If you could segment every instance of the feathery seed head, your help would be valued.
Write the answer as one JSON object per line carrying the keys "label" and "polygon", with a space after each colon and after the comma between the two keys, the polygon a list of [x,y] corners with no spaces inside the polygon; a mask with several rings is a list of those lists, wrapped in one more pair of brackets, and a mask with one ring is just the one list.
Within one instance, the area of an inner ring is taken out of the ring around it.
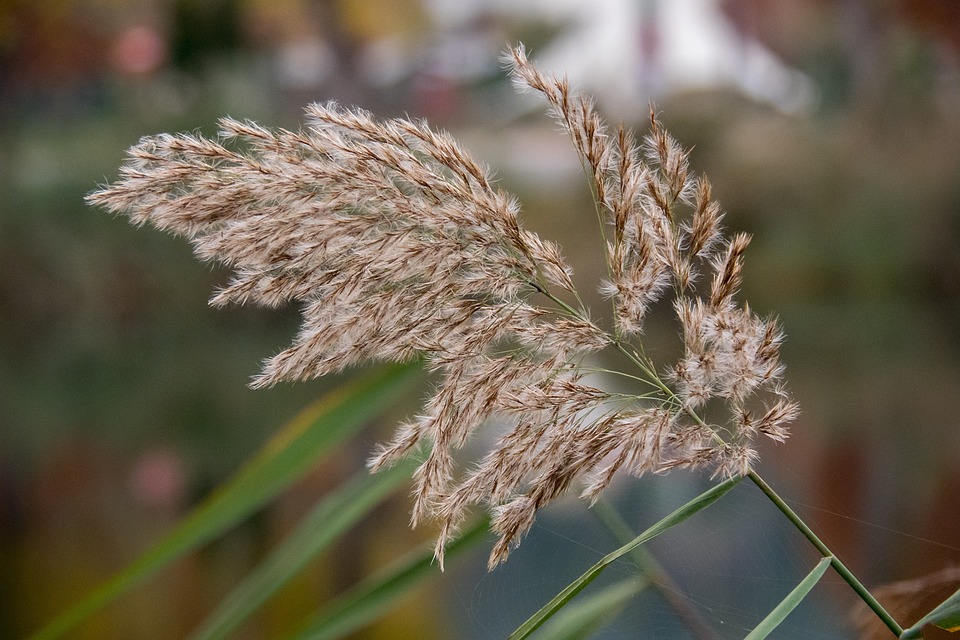
{"label": "feathery seed head", "polygon": [[[406,361],[420,356],[438,380],[420,415],[402,424],[369,462],[374,471],[424,446],[425,459],[414,476],[412,522],[438,522],[437,559],[472,507],[482,505],[493,514],[492,529],[500,535],[491,555],[491,566],[503,560],[533,524],[537,510],[578,482],[582,497],[593,502],[621,471],[636,476],[684,467],[707,467],[724,477],[746,474],[756,459],[755,436],[783,440],[799,409],[783,388],[779,350],[782,334],[776,322],[736,305],[748,235],[722,240],[722,214],[707,180],[692,175],[686,151],[651,113],[650,132],[639,142],[622,125],[611,132],[591,99],[533,65],[520,45],[505,58],[516,85],[542,94],[586,167],[604,229],[613,229],[605,253],[609,274],[600,291],[613,302],[613,326],[607,330],[588,316],[559,247],[520,226],[518,202],[492,185],[489,172],[446,133],[407,119],[379,120],[367,112],[330,103],[309,105],[303,129],[286,132],[224,117],[216,140],[186,134],[145,137],[130,150],[116,182],[89,195],[88,202],[189,239],[198,257],[232,266],[235,274],[210,302],[275,306],[294,301],[302,305],[303,322],[291,346],[266,361],[253,386],[317,377],[372,360]],[[684,353],[664,374],[630,341],[642,334],[647,311],[671,291]],[[618,351],[636,366],[624,378],[644,380],[635,395],[608,392],[583,380],[603,351]],[[478,461],[458,471],[460,451],[483,426],[496,423],[505,431]],[[695,294],[699,271],[711,274],[709,293]]]}

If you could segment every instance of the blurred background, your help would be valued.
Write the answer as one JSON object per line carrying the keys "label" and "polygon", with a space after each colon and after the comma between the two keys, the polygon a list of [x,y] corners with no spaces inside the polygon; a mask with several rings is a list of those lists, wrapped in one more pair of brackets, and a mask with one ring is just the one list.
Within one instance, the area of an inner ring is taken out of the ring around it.
{"label": "blurred background", "polygon": [[[514,94],[497,60],[507,46],[523,40],[537,61],[596,95],[603,113],[643,130],[652,99],[671,133],[693,150],[693,166],[709,176],[732,229],[752,232],[743,297],[760,313],[777,313],[789,337],[782,353],[803,413],[786,445],[763,448],[760,469],[869,587],[920,576],[960,564],[960,5],[950,0],[541,0],[519,3],[502,0],[6,0],[0,4],[0,638],[24,636],[128,563],[251,455],[275,430],[339,379],[253,391],[245,387],[261,360],[286,346],[297,328],[297,310],[208,309],[205,301],[227,272],[195,261],[186,243],[84,206],[83,195],[115,177],[125,149],[143,135],[172,131],[213,132],[221,114],[295,129],[306,102],[335,100],[389,116],[423,117],[455,134],[522,201],[527,225],[562,244],[586,292],[602,271],[590,194],[571,147],[534,98]],[[615,544],[580,503],[571,500],[547,511],[508,565],[488,575],[483,568],[488,545],[455,566],[362,638],[501,638]],[[683,600],[723,638],[739,638],[808,571],[816,559],[757,492],[743,485],[733,500],[654,547]],[[359,470],[375,441],[388,434],[397,416],[389,416],[272,506],[105,610],[73,637],[177,638],[187,634],[323,492]],[[408,501],[402,495],[268,604],[238,637],[279,637],[331,595],[432,532],[407,530]],[[661,478],[622,482],[612,493],[614,506],[638,530],[691,496],[705,479],[677,473]],[[850,638],[853,599],[830,573],[777,638]],[[657,596],[635,599],[600,637],[695,638]],[[670,329],[649,339],[670,341]]]}

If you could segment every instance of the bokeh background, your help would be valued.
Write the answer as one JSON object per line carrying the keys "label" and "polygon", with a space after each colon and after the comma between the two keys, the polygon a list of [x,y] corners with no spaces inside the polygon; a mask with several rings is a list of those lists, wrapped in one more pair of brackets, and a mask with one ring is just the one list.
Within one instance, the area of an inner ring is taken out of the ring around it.
{"label": "bokeh background", "polygon": [[[743,297],[762,313],[778,313],[789,337],[783,351],[790,383],[804,409],[790,442],[764,449],[760,469],[869,586],[920,576],[960,564],[960,7],[951,0],[543,0],[520,3],[496,0],[7,0],[0,4],[0,638],[24,636],[136,557],[303,407],[339,379],[252,392],[245,386],[261,360],[287,345],[297,326],[296,310],[208,309],[205,301],[226,272],[194,260],[186,243],[84,206],[83,195],[115,176],[125,149],[145,134],[185,130],[212,133],[221,114],[296,128],[304,103],[334,99],[388,116],[409,114],[450,130],[522,200],[527,225],[562,243],[586,291],[602,269],[589,192],[572,149],[535,99],[514,95],[497,59],[508,45],[524,40],[537,60],[595,94],[606,115],[643,129],[651,99],[672,133],[693,150],[693,165],[710,176],[731,228],[756,234],[747,259]],[[505,568],[486,575],[482,550],[451,568],[362,638],[501,638],[614,544],[580,503],[565,502],[547,511]],[[815,559],[757,492],[743,487],[737,497],[654,547],[684,600],[723,637],[740,638],[812,565]],[[291,527],[316,498],[361,467],[375,440],[390,432],[390,415],[270,507],[105,610],[74,637],[182,638]],[[265,607],[238,638],[279,637],[323,601],[431,532],[406,530],[408,502],[394,500]],[[829,574],[777,638],[851,638],[851,595]],[[681,474],[618,485],[611,502],[638,529],[688,498],[705,479]],[[599,637],[691,637],[664,602],[638,597]]]}

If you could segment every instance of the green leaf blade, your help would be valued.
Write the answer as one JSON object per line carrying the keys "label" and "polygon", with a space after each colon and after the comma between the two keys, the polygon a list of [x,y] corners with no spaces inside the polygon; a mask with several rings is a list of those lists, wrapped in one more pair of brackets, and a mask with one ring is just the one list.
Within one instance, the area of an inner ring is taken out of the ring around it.
{"label": "green leaf blade", "polygon": [[[402,597],[430,575],[434,565],[434,554],[432,548],[413,552],[382,571],[364,580],[310,617],[288,640],[338,640],[369,625],[395,606]],[[446,547],[445,555],[448,560],[482,540],[487,531],[489,520],[484,518]]]}
{"label": "green leaf blade", "polygon": [[833,559],[832,555],[823,558],[816,566],[761,622],[751,633],[746,636],[744,640],[764,640],[800,603],[809,593],[817,583],[829,567]]}
{"label": "green leaf blade", "polygon": [[628,601],[650,584],[643,578],[632,577],[606,587],[597,593],[579,600],[576,604],[567,606],[546,625],[542,628],[538,636],[544,640],[580,640],[588,637],[602,625],[604,621],[619,612]]}
{"label": "green leaf blade", "polygon": [[225,597],[218,607],[189,638],[193,640],[220,640],[226,637],[311,561],[407,481],[415,467],[414,461],[406,460],[373,476],[365,470],[323,498],[292,534],[287,537],[265,560]]}
{"label": "green leaf blade", "polygon": [[569,602],[574,597],[600,575],[607,566],[641,545],[689,518],[718,500],[733,488],[742,479],[738,477],[729,479],[716,485],[688,502],[653,525],[627,544],[608,554],[592,566],[587,571],[561,591],[549,602],[526,621],[509,636],[509,640],[522,640],[528,637]]}
{"label": "green leaf blade", "polygon": [[900,637],[904,640],[922,638],[922,630],[925,625],[932,624],[947,631],[952,632],[960,630],[960,589],[902,633]]}
{"label": "green leaf blade", "polygon": [[419,371],[417,366],[404,365],[389,368],[343,386],[327,394],[286,425],[234,477],[203,501],[169,533],[131,564],[33,635],[31,640],[52,640],[63,636],[116,598],[147,579],[172,562],[218,536],[258,509],[303,475],[317,459],[359,429],[408,390]]}

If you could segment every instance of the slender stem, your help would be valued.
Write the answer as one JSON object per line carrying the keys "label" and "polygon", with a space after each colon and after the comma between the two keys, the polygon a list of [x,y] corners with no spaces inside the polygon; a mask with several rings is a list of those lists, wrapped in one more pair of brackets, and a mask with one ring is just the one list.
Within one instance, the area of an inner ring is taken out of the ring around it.
{"label": "slender stem", "polygon": [[[824,557],[831,557],[831,566],[893,633],[899,638],[903,631],[901,627],[868,590],[796,513],[753,469],[746,474],[792,523],[814,546]],[[710,430],[718,441],[722,442],[722,438],[706,424],[698,414],[689,407],[684,406],[685,411],[701,426]],[[654,379],[669,396],[676,399],[675,393],[654,374]],[[638,361],[617,343],[618,348],[635,362]],[[649,368],[642,367],[645,372],[651,374]]]}
{"label": "slender stem", "polygon": [[[588,171],[587,166],[588,162],[583,154],[579,154],[580,158],[581,169],[588,183],[591,193],[600,233],[606,270],[608,279],[613,281],[613,268],[607,248],[608,244],[606,233],[605,217],[601,208],[602,206],[599,199],[598,194],[599,187],[596,182],[595,173],[592,169]],[[612,316],[614,319],[614,324],[617,328],[616,317],[616,303],[615,299],[611,299]],[[614,332],[619,333],[618,327]],[[573,138],[571,130],[571,139]],[[574,143],[576,147],[575,139]]]}
{"label": "slender stem", "polygon": [[[831,565],[841,577],[893,633],[899,638],[903,633],[903,629],[868,590],[796,513],[752,468],[747,475],[751,480],[813,545],[823,557],[831,557]],[[676,402],[698,425],[710,431],[719,445],[724,443],[723,438],[713,429],[691,408],[683,403],[676,394],[657,374],[652,365],[645,362],[646,359],[626,348],[621,340],[611,335],[612,345],[649,377],[649,382],[661,390],[668,400]],[[540,288],[541,292],[572,315],[583,317],[578,312],[546,290]]]}
{"label": "slender stem", "polygon": [[834,569],[895,635],[898,639],[904,633],[902,628],[866,588],[826,545],[775,491],[752,469],[747,475],[750,479],[778,508],[824,557],[831,557],[831,564]]}
{"label": "slender stem", "polygon": [[652,398],[662,394],[662,389],[657,385],[646,378],[629,374],[625,372],[598,367],[594,367],[582,365],[581,370],[592,373],[605,374],[624,377],[637,382],[653,387],[657,391],[653,391],[648,394],[639,395],[633,394],[628,394],[640,398]]}
{"label": "slender stem", "polygon": [[532,284],[539,292],[561,308],[561,309],[572,317],[578,318],[582,318],[586,315],[584,313],[575,309],[561,299],[556,296],[546,287],[538,283],[534,282]]}
{"label": "slender stem", "polygon": [[665,385],[653,368],[638,357],[638,355],[626,348],[621,340],[615,339],[613,342],[614,347],[645,373],[649,377],[649,381],[662,391],[669,397],[676,397],[670,388]]}

